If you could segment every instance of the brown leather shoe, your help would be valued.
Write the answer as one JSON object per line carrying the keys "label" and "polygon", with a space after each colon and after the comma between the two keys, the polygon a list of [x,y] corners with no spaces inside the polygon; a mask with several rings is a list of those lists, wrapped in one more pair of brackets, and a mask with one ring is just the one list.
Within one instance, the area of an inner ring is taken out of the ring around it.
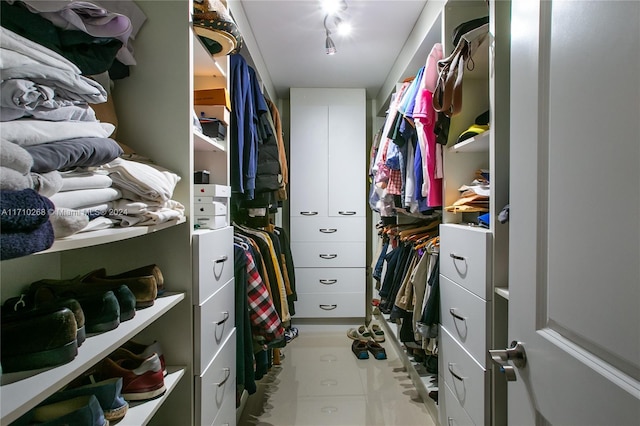
{"label": "brown leather shoe", "polygon": [[149,276],[153,276],[156,281],[157,291],[157,295],[161,295],[165,291],[164,286],[164,279],[161,270],[158,265],[154,264],[150,264],[131,270],[127,271],[111,276],[112,279],[133,278]]}
{"label": "brown leather shoe", "polygon": [[121,285],[126,285],[134,295],[136,300],[136,309],[144,308],[152,306],[157,296],[157,286],[155,278],[151,275],[138,277],[124,278],[112,278],[107,276],[104,268],[93,271],[83,276],[79,276],[69,279],[58,280],[52,279],[45,279],[37,281],[31,284],[29,288],[29,295],[31,296],[38,292],[40,289],[45,288],[57,296],[66,295],[77,295],[102,291],[117,291]]}
{"label": "brown leather shoe", "polygon": [[82,279],[83,283],[93,286],[104,286],[106,287],[113,286],[117,287],[123,284],[128,286],[135,296],[136,300],[136,308],[139,309],[149,307],[153,305],[158,293],[156,279],[153,275],[133,276],[122,276],[128,273],[112,276],[108,276],[104,267],[88,274]]}

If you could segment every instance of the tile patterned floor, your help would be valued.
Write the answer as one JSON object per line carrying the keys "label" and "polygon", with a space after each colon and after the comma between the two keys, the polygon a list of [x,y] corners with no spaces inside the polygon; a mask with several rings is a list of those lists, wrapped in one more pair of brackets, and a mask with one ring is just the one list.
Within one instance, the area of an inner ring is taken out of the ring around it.
{"label": "tile patterned floor", "polygon": [[392,426],[435,425],[392,345],[389,341],[382,343],[387,353],[387,360],[377,360],[372,357],[366,360],[357,360],[351,350],[352,340],[346,337],[347,326],[342,329],[333,327],[330,331],[300,328],[300,335],[283,349],[284,357],[280,366],[276,366],[258,383],[258,391],[249,398],[238,424],[243,426]]}

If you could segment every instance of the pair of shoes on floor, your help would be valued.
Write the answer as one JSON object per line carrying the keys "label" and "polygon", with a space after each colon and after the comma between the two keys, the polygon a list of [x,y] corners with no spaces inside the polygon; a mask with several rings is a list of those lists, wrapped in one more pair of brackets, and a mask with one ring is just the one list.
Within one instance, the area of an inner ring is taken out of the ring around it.
{"label": "pair of shoes on floor", "polygon": [[284,335],[286,343],[290,342],[298,336],[299,332],[297,328],[295,327],[290,327],[289,329],[285,330]]}
{"label": "pair of shoes on floor", "polygon": [[368,327],[364,325],[362,325],[356,328],[350,328],[347,332],[347,336],[353,340],[359,340],[365,342],[369,340],[373,340],[376,342],[385,342],[385,337],[384,332],[378,324],[371,322]]}
{"label": "pair of shoes on floor", "polygon": [[358,359],[369,359],[369,352],[373,355],[374,359],[383,360],[387,358],[386,351],[380,344],[372,340],[365,341],[359,340],[354,340],[352,344],[352,351]]}
{"label": "pair of shoes on floor", "polygon": [[85,294],[91,292],[99,292],[116,291],[123,285],[127,286],[135,298],[135,308],[140,309],[152,306],[159,293],[164,292],[164,280],[160,268],[153,263],[142,267],[111,276],[107,275],[105,268],[98,269],[81,276],[63,280],[47,279],[40,280],[30,284],[30,294],[45,290],[56,296]]}

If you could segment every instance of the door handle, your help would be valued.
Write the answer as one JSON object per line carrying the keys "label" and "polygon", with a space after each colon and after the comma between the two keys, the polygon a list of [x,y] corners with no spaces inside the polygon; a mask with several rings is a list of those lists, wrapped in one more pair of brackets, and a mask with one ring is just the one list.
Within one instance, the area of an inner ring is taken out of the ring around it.
{"label": "door handle", "polygon": [[503,350],[489,350],[489,353],[493,362],[499,366],[501,372],[505,373],[507,381],[515,381],[517,380],[514,367],[521,368],[526,365],[526,355],[524,347],[522,343],[517,341],[512,341],[510,348]]}

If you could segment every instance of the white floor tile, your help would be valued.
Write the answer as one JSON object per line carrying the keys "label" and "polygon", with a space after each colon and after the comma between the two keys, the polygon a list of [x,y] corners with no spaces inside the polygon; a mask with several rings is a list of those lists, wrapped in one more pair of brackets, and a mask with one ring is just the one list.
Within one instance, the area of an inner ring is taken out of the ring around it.
{"label": "white floor tile", "polygon": [[352,340],[346,337],[346,328],[334,328],[324,331],[320,328],[301,329],[299,336],[283,349],[284,358],[279,366],[274,366],[266,376],[258,382],[258,391],[249,397],[238,426],[392,426],[435,425],[430,416],[396,352],[388,341],[381,344],[387,351],[387,360],[376,360],[372,356],[366,360],[357,360],[351,350]]}

